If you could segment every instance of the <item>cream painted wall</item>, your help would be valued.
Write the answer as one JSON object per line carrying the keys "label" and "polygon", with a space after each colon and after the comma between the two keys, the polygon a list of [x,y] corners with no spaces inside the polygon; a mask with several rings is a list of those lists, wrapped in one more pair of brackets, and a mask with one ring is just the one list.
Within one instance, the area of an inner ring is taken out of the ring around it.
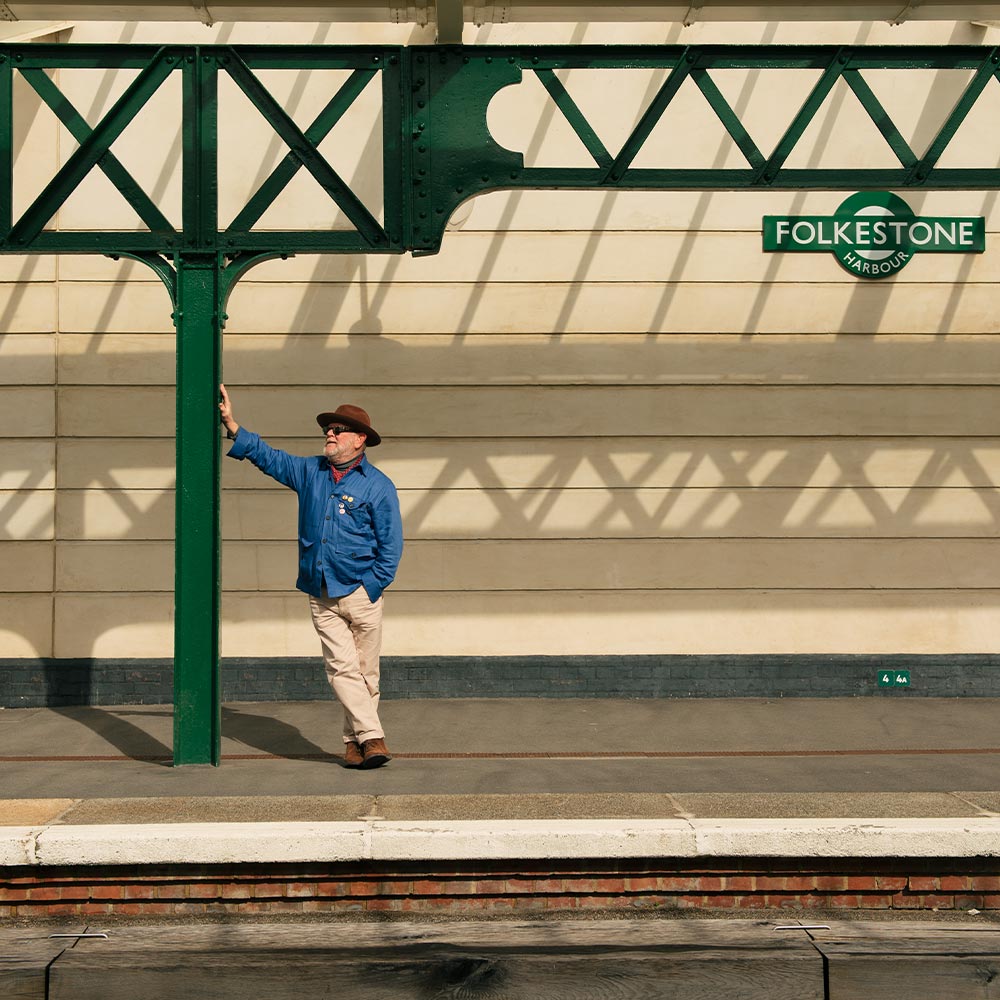
{"label": "cream painted wall", "polygon": [[[990,652],[998,648],[1000,473],[997,194],[929,193],[907,196],[915,211],[987,216],[988,252],[979,257],[916,257],[895,280],[862,283],[825,256],[762,255],[759,230],[764,213],[831,213],[844,198],[838,193],[530,193],[487,194],[466,207],[437,258],[304,257],[257,267],[233,294],[225,340],[224,372],[241,422],[298,454],[319,450],[313,415],[346,400],[366,407],[387,442],[371,456],[399,485],[408,547],[388,604],[387,654],[825,653]],[[165,290],[141,266],[90,257],[0,259],[0,657],[170,656],[172,636],[173,339]],[[224,655],[311,655],[317,650],[303,597],[295,592],[294,498],[244,464],[224,462]],[[795,26],[501,26],[467,31],[466,42],[700,42],[997,43],[1000,33],[963,24]],[[80,25],[68,41],[429,42],[426,30],[375,26],[146,26]],[[173,219],[180,211],[176,132],[169,90],[128,129],[114,150]],[[575,164],[575,140],[543,106],[531,81],[503,92],[489,112],[496,137],[537,163]],[[263,124],[224,87],[222,181],[225,220],[284,151]],[[26,205],[74,146],[24,86],[17,91],[16,203]],[[717,129],[708,128],[695,91],[678,100],[640,164],[726,165],[733,159]],[[882,162],[846,92],[834,92],[829,111],[804,139],[797,166]],[[574,70],[564,80],[610,146],[623,137],[658,78],[627,74],[612,99],[605,80]],[[881,79],[879,93],[919,147],[952,105],[964,78]],[[765,146],[808,81],[730,73],[718,81]],[[349,131],[322,148],[374,206],[379,197],[375,103],[365,98]],[[95,174],[58,216],[65,229],[136,223],[108,182]],[[947,154],[957,162],[1000,162],[999,87]],[[59,80],[92,122],[128,81],[81,71]],[[273,224],[342,226],[302,182],[269,218]],[[335,78],[268,80],[306,122]]]}

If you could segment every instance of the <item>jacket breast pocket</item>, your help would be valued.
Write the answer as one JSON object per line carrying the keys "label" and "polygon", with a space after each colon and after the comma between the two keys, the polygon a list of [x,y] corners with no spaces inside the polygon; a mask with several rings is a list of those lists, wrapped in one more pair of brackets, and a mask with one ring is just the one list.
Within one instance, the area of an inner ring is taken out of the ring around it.
{"label": "jacket breast pocket", "polygon": [[346,530],[353,534],[360,535],[368,535],[371,531],[371,512],[368,503],[358,502],[345,504],[346,515],[342,520]]}

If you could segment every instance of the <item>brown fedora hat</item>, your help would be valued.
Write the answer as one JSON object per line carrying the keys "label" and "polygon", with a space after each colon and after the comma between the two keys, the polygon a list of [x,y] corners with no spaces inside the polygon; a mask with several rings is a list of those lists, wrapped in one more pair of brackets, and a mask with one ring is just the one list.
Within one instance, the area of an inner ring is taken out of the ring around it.
{"label": "brown fedora hat", "polygon": [[341,423],[365,435],[367,439],[367,445],[373,447],[378,445],[381,441],[381,437],[370,425],[370,417],[364,409],[348,404],[340,405],[334,412],[324,412],[317,415],[316,419],[321,429],[335,423]]}

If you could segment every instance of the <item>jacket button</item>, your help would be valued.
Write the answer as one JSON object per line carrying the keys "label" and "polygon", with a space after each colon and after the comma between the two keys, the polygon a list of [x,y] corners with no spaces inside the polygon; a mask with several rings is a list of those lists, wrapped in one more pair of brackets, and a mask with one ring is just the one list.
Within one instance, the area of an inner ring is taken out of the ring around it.
{"label": "jacket button", "polygon": [[325,543],[326,542],[326,538],[322,538],[321,541],[321,543]]}
{"label": "jacket button", "polygon": [[328,514],[325,518],[326,520],[330,520],[330,516]]}

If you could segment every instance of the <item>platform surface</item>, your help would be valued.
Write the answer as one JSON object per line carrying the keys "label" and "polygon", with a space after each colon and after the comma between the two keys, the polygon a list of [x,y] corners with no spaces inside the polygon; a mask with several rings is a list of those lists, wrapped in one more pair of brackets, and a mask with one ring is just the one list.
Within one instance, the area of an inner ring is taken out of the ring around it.
{"label": "platform surface", "polygon": [[878,820],[883,843],[901,831],[902,841],[918,841],[924,828],[943,854],[965,855],[973,843],[992,855],[1000,841],[1000,699],[863,698],[859,699],[687,699],[679,700],[469,699],[385,702],[382,716],[393,761],[382,769],[362,771],[341,766],[340,709],[332,702],[231,704],[223,709],[223,765],[171,766],[172,711],[166,706],[0,710],[0,826],[35,832],[87,826],[92,843],[105,842],[98,827],[132,827],[136,837],[174,824],[188,836],[190,824],[252,824],[266,832],[271,824],[340,824],[345,836],[362,824],[433,824],[437,837],[446,825],[477,835],[521,822],[563,825],[579,840],[592,822],[596,836],[628,820],[640,831],[734,830],[739,822],[773,839],[781,829],[828,832],[876,829],[855,820]]}

